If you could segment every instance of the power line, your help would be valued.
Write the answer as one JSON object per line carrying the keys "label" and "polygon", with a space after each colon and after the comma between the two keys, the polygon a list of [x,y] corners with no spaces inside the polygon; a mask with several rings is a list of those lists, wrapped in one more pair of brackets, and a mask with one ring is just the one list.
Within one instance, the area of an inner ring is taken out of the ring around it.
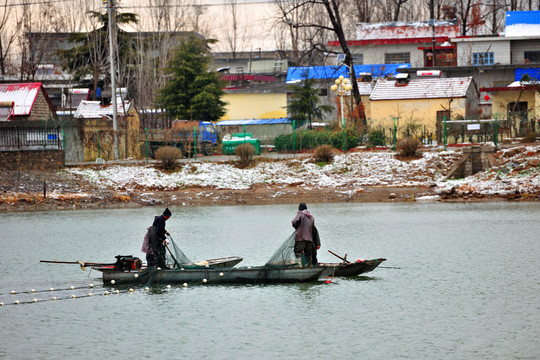
{"label": "power line", "polygon": [[[48,4],[52,4],[53,2],[53,1],[49,1],[46,0],[42,1],[38,1],[23,3],[13,3],[0,5],[0,8],[5,7],[27,6],[36,5]],[[54,2],[54,3],[63,2],[69,2],[78,1],[76,0],[54,0]]]}

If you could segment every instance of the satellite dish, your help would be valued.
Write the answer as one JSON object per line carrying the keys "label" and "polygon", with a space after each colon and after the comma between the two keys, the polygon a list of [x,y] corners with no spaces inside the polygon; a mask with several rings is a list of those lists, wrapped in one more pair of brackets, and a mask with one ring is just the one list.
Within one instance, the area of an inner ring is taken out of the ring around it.
{"label": "satellite dish", "polygon": [[344,62],[346,57],[346,55],[344,54],[338,54],[337,56],[337,60],[341,62]]}

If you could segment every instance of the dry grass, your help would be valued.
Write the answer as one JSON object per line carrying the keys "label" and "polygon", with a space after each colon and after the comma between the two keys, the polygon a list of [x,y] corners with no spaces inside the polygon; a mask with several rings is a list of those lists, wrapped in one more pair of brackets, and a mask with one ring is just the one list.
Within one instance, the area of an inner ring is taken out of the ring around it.
{"label": "dry grass", "polygon": [[239,157],[238,164],[239,168],[245,168],[251,165],[253,161],[253,156],[254,156],[256,152],[254,147],[250,144],[249,143],[245,143],[240,145],[235,148],[235,155]]}
{"label": "dry grass", "polygon": [[418,139],[412,137],[408,137],[399,141],[396,145],[396,149],[398,150],[399,154],[402,158],[413,158],[418,156],[418,148],[420,147],[421,143]]}
{"label": "dry grass", "polygon": [[313,158],[315,162],[320,163],[331,163],[336,155],[337,152],[335,148],[329,145],[320,145],[315,151],[313,155]]}
{"label": "dry grass", "polygon": [[156,159],[161,161],[164,168],[167,169],[174,169],[176,165],[178,159],[182,158],[182,151],[177,148],[168,146],[164,146],[159,148],[154,155]]}

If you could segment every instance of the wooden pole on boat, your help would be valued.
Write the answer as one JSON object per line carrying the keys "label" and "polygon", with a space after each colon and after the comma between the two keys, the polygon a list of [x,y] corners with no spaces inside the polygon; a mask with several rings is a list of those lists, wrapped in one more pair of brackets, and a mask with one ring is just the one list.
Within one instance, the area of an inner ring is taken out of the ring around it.
{"label": "wooden pole on boat", "polygon": [[45,260],[41,260],[39,261],[45,263],[64,264],[76,264],[80,265],[81,269],[84,271],[86,268],[86,266],[98,266],[109,265],[113,265],[115,264],[110,264],[91,262],[87,262],[79,260],[80,261],[61,261]]}
{"label": "wooden pole on boat", "polygon": [[342,260],[344,261],[342,262],[349,263],[351,263],[346,259],[347,255],[346,253],[345,256],[346,257],[342,257],[338,255],[330,250],[327,251],[329,252],[333,255],[337,257]]}

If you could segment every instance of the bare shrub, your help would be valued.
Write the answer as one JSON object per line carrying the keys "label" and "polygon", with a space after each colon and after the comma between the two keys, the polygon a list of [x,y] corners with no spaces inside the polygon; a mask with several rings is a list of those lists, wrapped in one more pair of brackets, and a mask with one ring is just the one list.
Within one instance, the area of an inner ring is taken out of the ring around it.
{"label": "bare shrub", "polygon": [[322,145],[317,148],[316,149],[313,155],[313,159],[317,162],[331,163],[333,160],[336,154],[336,149],[333,147],[329,145]]}
{"label": "bare shrub", "polygon": [[252,145],[248,143],[243,143],[245,144],[238,145],[235,149],[235,155],[239,157],[239,160],[238,165],[241,167],[246,167],[250,165],[253,161],[253,156],[255,155],[256,151],[253,145]]}
{"label": "bare shrub", "polygon": [[157,149],[154,155],[155,159],[161,161],[164,168],[169,169],[173,169],[176,165],[176,161],[182,157],[182,151],[175,147],[165,146]]}
{"label": "bare shrub", "polygon": [[404,157],[413,157],[417,156],[417,152],[419,147],[422,143],[417,139],[412,137],[408,137],[401,140],[396,144],[396,148],[401,156]]}
{"label": "bare shrub", "polygon": [[531,143],[535,142],[537,137],[535,132],[530,131],[528,132],[527,132],[522,141],[524,143]]}

